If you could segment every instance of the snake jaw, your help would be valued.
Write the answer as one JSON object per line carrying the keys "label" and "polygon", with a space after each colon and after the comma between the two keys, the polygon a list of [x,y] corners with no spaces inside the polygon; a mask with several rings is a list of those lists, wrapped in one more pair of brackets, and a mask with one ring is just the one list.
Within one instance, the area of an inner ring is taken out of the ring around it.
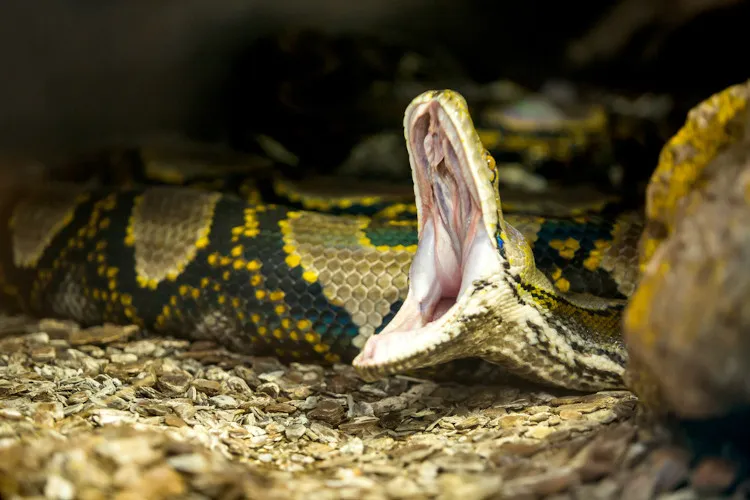
{"label": "snake jaw", "polygon": [[[522,234],[504,221],[500,206],[494,163],[484,149],[469,116],[465,101],[456,92],[432,92],[418,96],[406,110],[405,135],[414,181],[419,229],[419,244],[409,272],[409,288],[405,301],[393,319],[380,333],[369,338],[352,364],[364,379],[371,380],[394,373],[435,365],[456,359],[477,357],[499,365],[528,379],[577,390],[595,390],[621,388],[625,352],[619,339],[590,338],[591,325],[606,332],[617,329],[622,304],[617,301],[586,295],[558,294],[547,276],[536,268],[532,249]],[[547,304],[530,296],[532,292],[547,299]]]}
{"label": "snake jaw", "polygon": [[455,352],[447,347],[467,330],[461,325],[465,308],[472,302],[476,284],[504,271],[495,235],[502,216],[491,164],[489,169],[486,153],[471,121],[465,101],[460,95],[449,91],[431,91],[418,96],[407,109],[404,124],[406,141],[413,175],[419,227],[419,245],[411,265],[407,297],[393,320],[378,334],[369,339],[353,363],[364,377],[373,379],[386,374],[466,356],[464,352]]}
{"label": "snake jaw", "polygon": [[[411,167],[420,234],[423,222],[428,213],[424,206],[432,202],[433,180],[425,175],[431,171],[424,168],[425,161],[431,161],[436,164],[447,155],[462,158],[462,170],[457,188],[465,195],[467,191],[471,193],[474,201],[482,214],[482,221],[488,234],[494,237],[499,227],[504,225],[497,185],[497,179],[494,161],[486,151],[474,126],[465,100],[459,93],[449,90],[424,92],[415,98],[406,109],[404,120],[404,134]],[[441,140],[449,140],[449,149],[442,148]]]}

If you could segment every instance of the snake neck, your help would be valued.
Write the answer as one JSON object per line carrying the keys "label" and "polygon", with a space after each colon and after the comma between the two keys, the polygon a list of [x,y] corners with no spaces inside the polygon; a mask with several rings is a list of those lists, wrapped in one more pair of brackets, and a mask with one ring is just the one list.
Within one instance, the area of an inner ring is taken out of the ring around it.
{"label": "snake neck", "polygon": [[409,290],[401,309],[381,333],[370,338],[353,364],[363,376],[370,379],[407,369],[412,369],[460,358],[477,357],[500,364],[524,376],[575,389],[620,388],[626,353],[618,337],[622,302],[585,295],[560,293],[536,267],[531,247],[522,234],[504,220],[499,199],[495,163],[482,145],[469,115],[465,101],[456,93],[444,91],[423,93],[407,107],[404,128],[414,182],[418,216],[419,242],[409,273]]}

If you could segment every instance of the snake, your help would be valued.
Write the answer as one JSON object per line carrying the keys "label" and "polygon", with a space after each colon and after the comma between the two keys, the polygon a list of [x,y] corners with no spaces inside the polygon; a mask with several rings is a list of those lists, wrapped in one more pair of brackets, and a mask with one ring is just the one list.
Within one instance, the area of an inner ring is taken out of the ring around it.
{"label": "snake", "polygon": [[[489,137],[475,126],[465,98],[455,90],[433,90],[420,93],[406,108],[402,127],[414,186],[411,201],[379,194],[342,197],[305,195],[279,180],[274,185],[288,203],[269,202],[256,182],[244,184],[239,194],[194,186],[151,185],[97,186],[68,182],[14,186],[0,197],[0,288],[6,307],[36,316],[71,319],[83,325],[134,324],[152,332],[214,341],[236,352],[276,356],[284,360],[350,364],[367,380],[474,357],[530,380],[569,389],[587,391],[634,387],[649,400],[665,404],[680,388],[663,383],[660,342],[678,336],[658,313],[700,306],[701,285],[673,273],[685,251],[680,220],[694,220],[706,187],[716,183],[701,177],[724,151],[742,138],[746,127],[735,125],[746,111],[748,84],[731,87],[703,102],[682,128],[666,146],[649,184],[644,209],[597,213],[523,210],[503,202],[499,179],[503,168],[485,146]],[[725,168],[715,173],[723,190],[747,177],[747,169]],[[718,211],[703,226],[702,236],[728,224]],[[739,329],[718,312],[702,331],[719,324],[732,333]],[[742,288],[718,279],[710,293],[734,292]],[[738,340],[722,344],[719,357],[744,344]],[[742,285],[748,272],[728,266]],[[697,325],[684,326],[698,339]]]}

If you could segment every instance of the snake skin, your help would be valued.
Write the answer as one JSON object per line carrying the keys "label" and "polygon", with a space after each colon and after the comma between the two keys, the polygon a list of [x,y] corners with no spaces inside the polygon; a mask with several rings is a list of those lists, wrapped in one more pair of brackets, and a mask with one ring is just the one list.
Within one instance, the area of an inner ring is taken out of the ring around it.
{"label": "snake skin", "polygon": [[648,188],[646,207],[646,226],[639,242],[642,277],[624,315],[623,329],[631,360],[626,377],[628,384],[654,413],[674,413],[683,418],[700,419],[721,416],[750,405],[750,379],[748,372],[750,353],[750,310],[747,306],[750,260],[747,224],[750,210],[750,81],[730,87],[710,97],[691,110],[683,127],[665,146]]}
{"label": "snake skin", "polygon": [[[406,295],[409,268],[417,243],[416,223],[375,217],[340,216],[247,202],[235,196],[182,187],[150,187],[128,190],[89,190],[76,185],[59,184],[17,193],[14,201],[5,205],[3,214],[10,221],[1,250],[4,291],[22,310],[38,315],[70,318],[83,324],[132,323],[161,332],[213,339],[238,351],[317,361],[350,362],[365,340],[385,326],[398,309]],[[627,252],[639,231],[623,231],[623,225],[634,228],[634,222],[609,220],[599,217],[547,218],[512,214],[508,218],[532,243],[537,264],[562,291],[572,290],[613,297],[624,297],[614,275],[627,273],[618,269],[618,252]]]}
{"label": "snake skin", "polygon": [[[213,340],[241,353],[278,355],[281,359],[332,363],[353,361],[370,339],[386,327],[403,305],[409,289],[409,270],[419,239],[415,205],[377,196],[332,199],[298,195],[280,180],[276,190],[290,201],[286,206],[265,203],[262,194],[246,184],[241,196],[198,188],[161,186],[91,189],[78,185],[59,184],[15,190],[0,200],[0,283],[6,302],[30,314],[68,318],[89,326],[103,323],[134,324],[153,331]],[[528,256],[522,244],[519,253],[532,265],[519,274],[507,273],[518,303],[534,307],[542,325],[526,320],[527,357],[511,369],[530,378],[577,389],[620,387],[627,358],[620,336],[620,320],[628,298],[637,292],[639,275],[667,234],[656,228],[690,189],[663,159],[651,183],[646,232],[640,214],[546,216],[514,212],[504,203],[506,229],[497,232],[502,252],[510,252],[515,237],[528,244]],[[458,352],[445,360],[476,355],[495,362],[508,360],[507,353],[495,358],[465,340]],[[506,321],[508,316],[490,308],[472,319],[487,324]],[[587,366],[585,359],[604,355],[613,364],[597,373],[599,361]],[[544,358],[555,358],[548,374],[531,369],[537,359],[542,366]],[[628,312],[631,325],[646,316],[633,304]],[[517,343],[499,346],[497,352],[521,347]],[[422,366],[444,361],[439,355]],[[396,364],[389,372],[411,367]],[[640,237],[641,272],[637,264]],[[564,375],[565,370],[578,373],[575,378]],[[675,182],[659,182],[670,174]]]}

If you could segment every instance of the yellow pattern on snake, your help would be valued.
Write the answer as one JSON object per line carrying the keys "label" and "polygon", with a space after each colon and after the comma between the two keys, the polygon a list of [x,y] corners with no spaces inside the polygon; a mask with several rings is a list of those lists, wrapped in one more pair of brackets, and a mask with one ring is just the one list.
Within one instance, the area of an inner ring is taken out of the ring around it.
{"label": "yellow pattern on snake", "polygon": [[[336,200],[298,198],[289,206],[264,204],[250,187],[240,196],[187,187],[161,186],[90,189],[63,184],[22,188],[4,196],[0,205],[0,279],[5,296],[27,313],[69,318],[85,324],[132,323],[157,332],[215,340],[236,351],[324,362],[352,362],[365,379],[475,356],[531,379],[569,388],[587,390],[623,387],[628,354],[622,335],[622,316],[632,295],[625,327],[634,339],[652,343],[662,325],[648,314],[671,263],[661,256],[680,234],[675,222],[680,200],[689,200],[683,211],[699,210],[691,200],[705,165],[728,141],[707,136],[706,143],[698,143],[695,116],[667,147],[650,185],[645,233],[641,214],[548,216],[504,210],[498,187],[498,168],[483,145],[462,96],[448,90],[426,92],[412,100],[404,116],[404,131],[414,184],[414,203],[376,195]],[[747,85],[719,94],[713,118],[727,124],[747,103]],[[646,278],[639,286],[639,245],[640,257]],[[679,148],[697,148],[686,156]],[[704,136],[715,129],[701,125]]]}

